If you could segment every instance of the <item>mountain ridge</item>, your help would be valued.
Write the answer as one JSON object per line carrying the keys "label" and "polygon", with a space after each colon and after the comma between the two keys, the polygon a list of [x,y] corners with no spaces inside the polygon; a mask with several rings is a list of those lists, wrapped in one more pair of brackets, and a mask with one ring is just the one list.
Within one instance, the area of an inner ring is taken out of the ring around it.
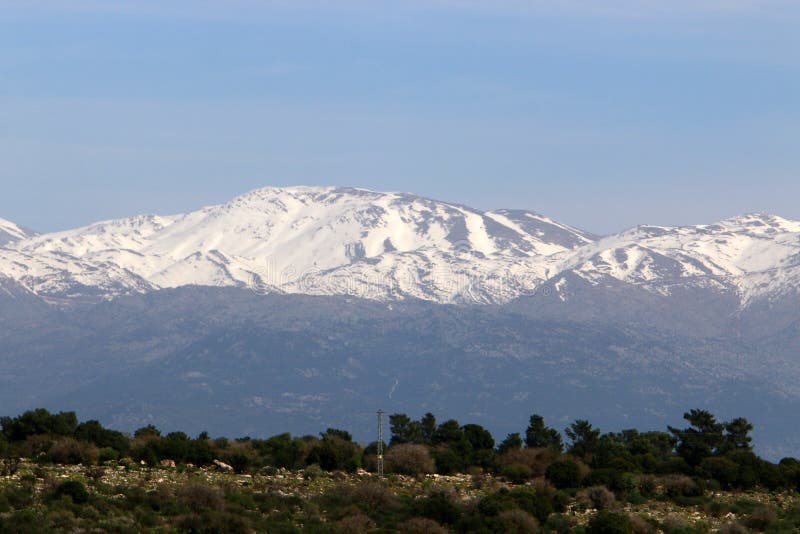
{"label": "mountain ridge", "polygon": [[252,434],[273,426],[304,432],[310,427],[350,425],[371,432],[375,409],[475,417],[502,433],[514,431],[507,414],[539,413],[566,422],[583,413],[594,413],[602,427],[620,430],[637,421],[665,421],[666,414],[697,407],[763,420],[765,452],[777,459],[800,448],[793,418],[800,406],[800,313],[800,223],[773,215],[748,214],[710,224],[679,227],[641,225],[610,236],[594,236],[525,209],[482,211],[405,194],[334,188],[257,189],[224,204],[177,215],[145,215],[97,223],[72,231],[23,237],[0,247],[0,404],[16,411],[38,407],[69,408],[128,429],[151,423],[177,427],[201,413],[221,432]]}
{"label": "mountain ridge", "polygon": [[504,304],[534,292],[568,272],[600,285],[611,278],[665,295],[677,287],[703,287],[738,294],[743,309],[759,299],[795,292],[800,288],[800,222],[769,214],[747,214],[708,224],[675,227],[640,225],[609,236],[597,236],[532,211],[503,209],[485,211],[402,192],[385,193],[359,188],[297,186],[259,188],[220,204],[177,215],[142,215],[94,223],[77,229],[38,235],[24,232],[11,222],[0,221],[0,237],[10,235],[0,246],[0,275],[47,299],[105,298],[190,285],[244,287],[263,293],[295,293],[315,295],[348,295],[387,301],[414,298],[440,303],[475,304]]}

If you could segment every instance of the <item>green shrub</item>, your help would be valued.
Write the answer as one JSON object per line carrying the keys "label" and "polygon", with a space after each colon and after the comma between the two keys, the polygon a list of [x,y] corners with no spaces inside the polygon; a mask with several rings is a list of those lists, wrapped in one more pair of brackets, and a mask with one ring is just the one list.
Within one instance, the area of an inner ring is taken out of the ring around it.
{"label": "green shrub", "polygon": [[734,522],[735,523],[728,523],[721,526],[718,531],[719,534],[749,534],[750,531],[744,526],[738,523]]}
{"label": "green shrub", "polygon": [[460,510],[443,492],[436,492],[416,502],[413,509],[415,515],[432,519],[441,524],[454,524],[459,520]]}
{"label": "green shrub", "polygon": [[98,450],[98,463],[114,462],[119,460],[119,452],[113,448],[109,447],[105,447]]}
{"label": "green shrub", "polygon": [[657,490],[657,481],[655,477],[651,475],[641,475],[637,481],[637,486],[642,496],[646,497],[650,497],[654,496]]}
{"label": "green shrub", "polygon": [[665,494],[673,498],[678,496],[689,497],[693,497],[702,495],[702,490],[691,478],[681,475],[671,475],[664,478],[663,482]]}
{"label": "green shrub", "polygon": [[407,520],[397,525],[398,531],[402,534],[448,534],[449,530],[442,526],[437,522],[428,518],[415,517]]}
{"label": "green shrub", "polygon": [[701,475],[717,481],[726,489],[731,488],[736,486],[739,479],[739,466],[727,457],[710,457],[703,460],[697,470]]}
{"label": "green shrub", "polygon": [[744,524],[751,529],[759,531],[764,531],[778,520],[775,510],[766,506],[759,506],[752,511],[744,520]]}
{"label": "green shrub", "polygon": [[539,532],[539,522],[532,515],[522,510],[514,509],[502,511],[498,516],[496,524],[499,528],[497,531],[510,534],[534,534]]}
{"label": "green shrub", "polygon": [[211,511],[206,511],[201,514],[196,513],[182,517],[177,524],[179,531],[203,534],[207,533],[210,534],[214,533],[245,534],[254,531],[250,522],[246,517],[213,510]]}
{"label": "green shrub", "polygon": [[633,526],[631,521],[627,514],[611,512],[604,510],[597,513],[589,522],[586,530],[587,534],[633,534]]}
{"label": "green shrub", "polygon": [[559,489],[575,488],[580,485],[581,475],[579,466],[574,462],[567,460],[561,460],[553,463],[548,466],[545,472],[545,476],[547,480]]}
{"label": "green shrub", "polygon": [[65,496],[69,497],[76,504],[83,504],[89,501],[89,494],[84,484],[76,480],[69,480],[59,484],[54,490],[53,495],[56,499]]}
{"label": "green shrub", "polygon": [[531,479],[533,475],[532,469],[527,465],[516,463],[503,467],[500,472],[500,475],[504,477],[514,484],[521,484]]}
{"label": "green shrub", "polygon": [[306,459],[309,464],[318,464],[323,470],[328,471],[340,470],[351,472],[355,471],[361,464],[362,450],[359,445],[345,439],[345,436],[337,432],[333,432],[329,431],[311,448]]}
{"label": "green shrub", "polygon": [[579,495],[579,502],[590,508],[598,510],[607,510],[613,507],[616,501],[614,493],[604,486],[592,486],[582,491]]}
{"label": "green shrub", "polygon": [[434,459],[436,467],[436,471],[438,474],[447,475],[457,473],[464,470],[465,466],[465,462],[463,457],[448,447],[438,447],[431,452]]}
{"label": "green shrub", "polygon": [[677,515],[670,516],[662,523],[661,528],[665,534],[703,534],[709,531],[709,526],[703,522],[690,523]]}
{"label": "green shrub", "polygon": [[558,534],[567,534],[573,532],[576,522],[574,518],[558,513],[556,514],[551,514],[544,525],[545,530],[548,532],[554,532]]}
{"label": "green shrub", "polygon": [[177,492],[177,496],[180,502],[194,512],[197,513],[208,510],[221,510],[224,506],[224,501],[222,493],[217,489],[202,483],[189,483],[182,487]]}

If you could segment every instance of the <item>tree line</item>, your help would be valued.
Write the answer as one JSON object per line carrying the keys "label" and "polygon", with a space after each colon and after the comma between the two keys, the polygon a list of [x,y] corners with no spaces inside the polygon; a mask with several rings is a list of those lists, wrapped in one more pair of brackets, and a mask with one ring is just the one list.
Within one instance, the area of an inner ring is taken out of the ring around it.
{"label": "tree line", "polygon": [[[543,416],[533,414],[524,433],[511,433],[498,444],[488,430],[477,424],[461,424],[453,418],[440,422],[429,412],[416,421],[401,412],[389,416],[391,435],[385,455],[387,472],[414,475],[436,473],[445,475],[479,469],[520,482],[544,476],[557,487],[568,488],[602,483],[610,487],[621,487],[627,474],[683,475],[724,488],[748,489],[756,486],[800,489],[800,461],[788,457],[775,464],[761,458],[753,452],[751,433],[754,426],[742,417],[722,422],[706,410],[694,409],[684,414],[687,427],[643,432],[634,429],[604,433],[586,420],[576,420],[562,432],[546,425]],[[79,422],[75,412],[52,413],[42,408],[13,417],[0,417],[0,454],[7,458],[23,456],[39,461],[66,464],[99,464],[127,459],[153,466],[165,461],[206,467],[220,461],[243,473],[265,468],[301,469],[313,465],[325,471],[375,470],[377,442],[361,447],[346,430],[329,428],[317,436],[299,437],[284,433],[266,439],[242,438],[212,438],[204,432],[194,438],[181,431],[163,434],[151,424],[137,430],[131,435],[105,428],[98,420]]]}

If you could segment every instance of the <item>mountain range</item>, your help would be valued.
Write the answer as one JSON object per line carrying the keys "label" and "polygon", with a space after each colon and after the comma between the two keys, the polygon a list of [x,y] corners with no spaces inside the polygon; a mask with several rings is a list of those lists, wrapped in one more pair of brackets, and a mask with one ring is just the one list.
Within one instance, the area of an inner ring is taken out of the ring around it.
{"label": "mountain range", "polygon": [[0,219],[0,407],[8,415],[37,406],[74,410],[126,431],[150,422],[166,428],[254,435],[312,431],[327,425],[356,429],[359,439],[369,440],[377,408],[419,416],[426,411],[480,423],[498,433],[523,431],[530,413],[542,413],[555,427],[583,417],[608,430],[677,424],[684,410],[703,406],[725,417],[746,416],[755,423],[761,452],[769,457],[800,456],[797,414],[800,406],[800,222],[771,215],[744,215],[710,224],[680,227],[640,226],[609,236],[597,236],[528,210],[482,210],[407,194],[328,187],[261,188],[226,203],[179,215],[142,215],[41,235]]}
{"label": "mountain range", "polygon": [[570,276],[596,286],[618,281],[666,296],[677,288],[707,288],[736,295],[742,306],[796,291],[800,284],[800,222],[769,215],[744,215],[712,224],[682,227],[640,226],[612,236],[599,237],[527,210],[482,211],[403,193],[380,193],[359,189],[324,187],[261,188],[226,203],[185,214],[168,216],[146,215],[101,222],[74,230],[38,235],[0,219],[0,276],[45,299],[108,298],[186,286],[247,287],[271,294],[348,295],[383,301],[411,298],[443,304],[504,304],[535,292],[549,281],[559,298],[567,298]]}

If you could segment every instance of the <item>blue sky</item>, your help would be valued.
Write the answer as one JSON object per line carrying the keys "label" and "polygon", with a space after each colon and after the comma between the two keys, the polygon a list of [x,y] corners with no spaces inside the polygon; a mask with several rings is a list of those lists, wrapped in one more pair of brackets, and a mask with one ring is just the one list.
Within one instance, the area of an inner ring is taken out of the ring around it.
{"label": "blue sky", "polygon": [[639,224],[686,224],[708,222],[745,212],[768,212],[800,218],[800,2],[763,0],[592,0],[514,1],[462,0],[224,1],[0,0],[0,216],[44,232],[137,213],[187,211],[264,185],[349,185],[381,190],[403,190],[483,208],[528,208],[601,234]]}

